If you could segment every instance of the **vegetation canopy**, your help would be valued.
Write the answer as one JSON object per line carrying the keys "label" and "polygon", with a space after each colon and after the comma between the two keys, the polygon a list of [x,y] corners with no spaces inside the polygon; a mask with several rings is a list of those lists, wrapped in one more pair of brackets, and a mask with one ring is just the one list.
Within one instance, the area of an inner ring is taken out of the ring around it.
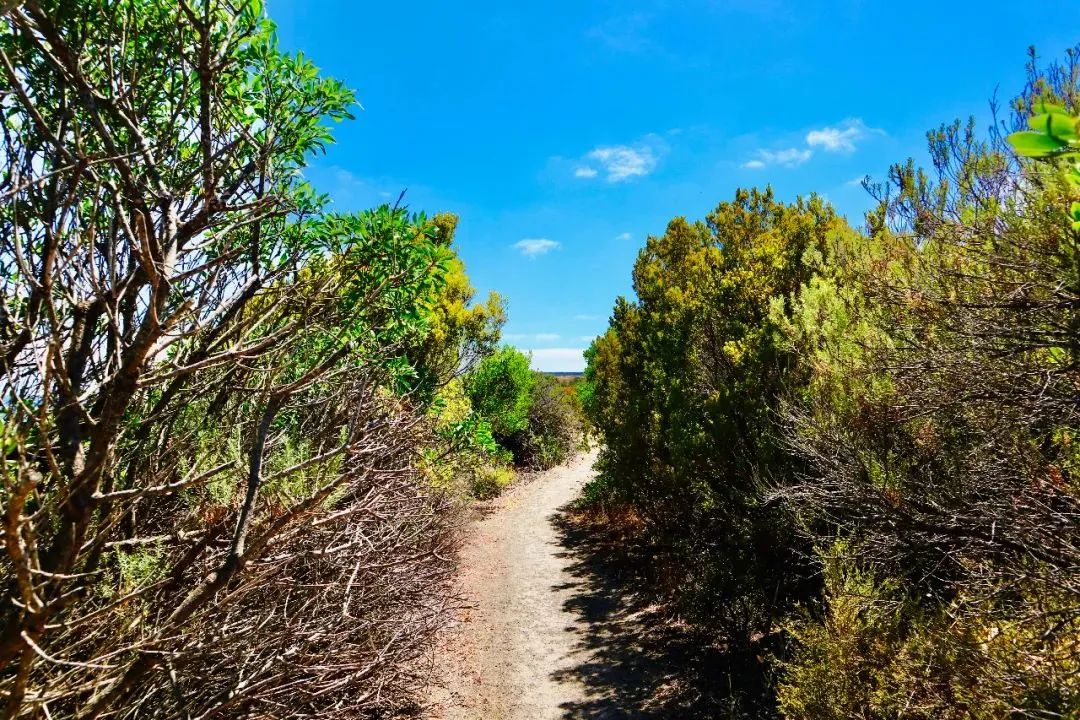
{"label": "vegetation canopy", "polygon": [[635,300],[618,299],[609,328],[588,350],[586,412],[603,439],[599,476],[585,495],[591,505],[617,519],[630,513],[645,520],[645,542],[672,567],[660,589],[724,647],[731,663],[726,707],[737,717],[837,718],[932,718],[1073,717],[1079,710],[1080,502],[1077,483],[1078,278],[1075,128],[1078,78],[1074,52],[1067,65],[1038,69],[1032,62],[1028,85],[1011,106],[1014,114],[982,140],[972,124],[948,124],[928,134],[936,178],[908,163],[894,166],[886,183],[869,187],[880,202],[858,233],[816,196],[784,206],[767,191],[740,191],[701,222],[673,219],[664,235],[649,239],[633,270]]}
{"label": "vegetation canopy", "polygon": [[[0,32],[2,143],[0,175],[0,366],[3,532],[0,679],[4,717],[186,717],[276,715],[285,706],[292,717],[386,713],[408,708],[425,675],[423,660],[448,608],[447,580],[455,545],[455,491],[466,466],[512,476],[490,432],[524,422],[529,403],[486,417],[463,399],[459,378],[495,350],[506,312],[498,295],[474,305],[474,292],[452,246],[455,216],[426,216],[391,206],[336,215],[302,178],[306,162],[330,143],[333,123],[350,118],[355,96],[300,55],[284,54],[260,2],[121,0],[100,3],[6,2]],[[445,417],[457,386],[457,417]]]}
{"label": "vegetation canopy", "polygon": [[[585,376],[571,384],[533,369],[534,356],[501,342],[507,304],[497,292],[479,298],[456,247],[457,215],[415,212],[399,203],[340,213],[303,176],[357,104],[353,92],[298,54],[283,52],[260,0],[0,0],[0,718],[420,717],[435,639],[460,603],[451,582],[471,503],[498,495],[519,473],[553,468],[598,439],[597,471],[577,503],[542,519],[573,550],[544,567],[571,568],[580,581],[550,588],[577,595],[561,611],[591,614],[585,583],[613,608],[614,581],[635,583],[633,629],[664,613],[705,648],[712,685],[692,702],[713,703],[718,717],[847,720],[1080,718],[1080,53],[1047,68],[1030,61],[1026,85],[985,135],[972,122],[947,124],[927,134],[931,170],[900,162],[880,184],[864,183],[876,204],[858,229],[817,193],[785,202],[770,187],[737,189],[699,221],[676,216],[637,253],[630,297],[616,298],[607,328],[587,349]],[[575,180],[619,184],[650,174],[666,150],[659,136],[632,145],[598,147],[572,163]],[[746,169],[806,161],[814,146],[842,152],[869,127],[856,120],[807,134],[803,150],[763,151]],[[579,555],[589,547],[626,551],[638,566],[614,579]],[[562,244],[536,237],[512,245],[532,262]],[[573,652],[616,637],[589,616],[592,629]],[[683,700],[694,694],[668,672],[665,687]],[[580,464],[558,492],[576,491]],[[603,522],[573,524],[586,511]]]}

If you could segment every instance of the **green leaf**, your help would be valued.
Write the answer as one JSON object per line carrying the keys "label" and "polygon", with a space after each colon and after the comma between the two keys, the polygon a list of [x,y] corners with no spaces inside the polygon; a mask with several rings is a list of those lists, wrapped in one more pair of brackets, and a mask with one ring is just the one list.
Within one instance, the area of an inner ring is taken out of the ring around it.
{"label": "green leaf", "polygon": [[1023,156],[1035,158],[1050,157],[1069,145],[1065,141],[1042,133],[1022,131],[1010,134],[1007,139],[1017,153]]}
{"label": "green leaf", "polygon": [[1048,114],[1052,113],[1068,115],[1068,111],[1062,106],[1044,101],[1039,101],[1034,104],[1032,109],[1034,113],[1041,114]]}
{"label": "green leaf", "polygon": [[1080,222],[1080,202],[1073,202],[1070,209],[1070,213],[1073,219]]}
{"label": "green leaf", "polygon": [[1028,122],[1031,129],[1066,141],[1074,141],[1078,138],[1077,129],[1077,120],[1071,116],[1053,113],[1036,115],[1029,118]]}

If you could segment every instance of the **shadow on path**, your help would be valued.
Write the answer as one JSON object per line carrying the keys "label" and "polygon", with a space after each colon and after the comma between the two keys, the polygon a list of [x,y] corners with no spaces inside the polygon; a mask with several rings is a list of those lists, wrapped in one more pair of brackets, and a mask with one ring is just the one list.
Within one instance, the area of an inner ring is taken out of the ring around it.
{"label": "shadow on path", "polygon": [[571,589],[574,595],[564,603],[564,609],[579,621],[570,629],[578,635],[574,655],[579,662],[552,675],[559,682],[581,682],[586,690],[586,700],[562,704],[564,720],[654,720],[665,719],[696,720],[743,717],[732,706],[732,671],[730,658],[717,646],[682,623],[672,621],[665,611],[642,594],[643,571],[651,562],[645,549],[607,539],[602,532],[593,532],[564,507],[550,518],[560,545],[559,556],[567,559],[572,582],[552,590]]}

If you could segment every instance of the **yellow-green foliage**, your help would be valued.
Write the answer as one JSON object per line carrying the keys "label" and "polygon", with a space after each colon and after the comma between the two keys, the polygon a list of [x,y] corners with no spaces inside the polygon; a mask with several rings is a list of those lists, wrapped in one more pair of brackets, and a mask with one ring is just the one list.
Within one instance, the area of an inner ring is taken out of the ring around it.
{"label": "yellow-green foliage", "polygon": [[435,430],[440,431],[448,430],[456,424],[465,421],[473,411],[472,405],[464,390],[463,381],[459,378],[454,378],[444,385],[440,390],[435,401],[429,411],[429,415],[435,419]]}
{"label": "yellow-green foliage", "polygon": [[436,436],[442,441],[436,446],[422,450],[420,467],[429,481],[435,486],[462,496],[481,498],[495,496],[512,481],[514,474],[508,463],[508,454],[496,444],[491,434],[490,424],[475,412],[460,378],[454,378],[440,389],[428,411]]}
{"label": "yellow-green foliage", "polygon": [[166,567],[161,550],[155,546],[144,546],[128,550],[118,549],[114,552],[117,564],[119,585],[117,595],[123,595],[128,594],[134,590],[151,584],[162,578]]}
{"label": "yellow-green foliage", "polygon": [[[342,467],[342,457],[339,453],[318,462],[311,462],[312,458],[322,454],[312,447],[308,440],[285,437],[280,446],[265,462],[264,469],[265,479],[263,489],[269,500],[284,506],[288,506],[312,493],[338,476]],[[285,471],[298,465],[299,469],[289,472]]]}
{"label": "yellow-green foliage", "polygon": [[481,465],[476,471],[472,478],[471,494],[478,499],[487,499],[498,495],[514,481],[515,473],[512,468],[498,465]]}
{"label": "yellow-green foliage", "polygon": [[998,720],[1020,708],[1067,711],[1080,701],[1080,682],[1074,648],[1080,637],[1076,629],[1057,620],[1068,607],[1067,596],[1010,588],[1026,601],[1038,604],[1044,612],[1040,621],[1023,623],[1010,621],[1000,608],[986,607],[987,599],[961,595],[946,606],[924,609],[917,598],[905,594],[901,580],[878,581],[871,573],[859,570],[847,545],[839,542],[825,555],[825,617],[792,622],[788,628],[797,648],[785,671],[778,693],[779,708],[790,720],[891,720],[898,717],[925,720]]}
{"label": "yellow-green foliage", "polygon": [[786,665],[784,679],[779,688],[779,702],[782,713],[793,720],[827,720],[868,716],[877,675],[895,656],[895,638],[900,622],[900,610],[895,601],[882,597],[871,576],[860,573],[846,564],[845,559],[835,556],[826,565],[826,589],[828,601],[825,620],[818,622],[808,620],[791,624],[788,631],[799,646],[793,660]]}
{"label": "yellow-green foliage", "polygon": [[769,319],[776,332],[775,343],[801,358],[808,367],[809,380],[803,389],[801,401],[828,398],[831,403],[843,404],[850,410],[856,398],[866,396],[881,397],[889,393],[890,385],[888,378],[869,371],[869,362],[875,353],[892,345],[884,310],[864,293],[863,280],[868,277],[895,278],[914,249],[909,240],[886,232],[871,238],[844,226],[827,239],[828,254],[815,247],[809,248],[802,261],[815,272],[798,292],[786,297],[776,296],[770,299]]}
{"label": "yellow-green foliage", "polygon": [[491,292],[484,302],[474,302],[475,290],[471,284],[463,262],[453,250],[452,245],[458,219],[453,213],[439,213],[432,220],[439,242],[451,251],[443,285],[426,313],[427,331],[422,340],[408,351],[419,376],[418,381],[423,389],[430,391],[458,374],[462,365],[471,366],[495,350],[500,338],[501,328],[506,320],[505,300],[497,293]]}
{"label": "yellow-green foliage", "polygon": [[[445,489],[454,489],[463,474],[470,473],[473,465],[482,461],[476,452],[451,452],[439,447],[432,447],[423,449],[421,457],[421,469],[433,486]],[[465,394],[460,378],[454,378],[440,389],[428,411],[428,415],[432,420],[435,433],[442,437],[447,437],[470,418],[472,411],[471,403]]]}

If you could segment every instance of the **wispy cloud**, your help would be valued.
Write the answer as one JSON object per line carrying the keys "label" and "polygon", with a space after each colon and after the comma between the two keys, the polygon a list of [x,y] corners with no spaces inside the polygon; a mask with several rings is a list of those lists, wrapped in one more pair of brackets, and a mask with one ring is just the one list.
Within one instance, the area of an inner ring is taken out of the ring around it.
{"label": "wispy cloud", "polygon": [[599,147],[588,153],[586,157],[599,165],[605,174],[605,179],[611,183],[621,182],[636,177],[646,176],[656,168],[657,159],[652,149],[646,146],[633,147],[626,145],[616,145]]}
{"label": "wispy cloud", "polygon": [[600,320],[602,316],[590,314],[576,314],[573,319],[579,321],[593,321]]}
{"label": "wispy cloud", "polygon": [[651,133],[631,143],[598,146],[579,158],[572,166],[574,177],[581,179],[592,179],[602,175],[603,179],[609,183],[618,183],[649,175],[658,167],[660,159],[669,149],[664,137]]}
{"label": "wispy cloud", "polygon": [[777,165],[787,168],[794,168],[808,161],[812,156],[813,152],[809,149],[793,147],[775,151],[762,149],[758,151],[758,157],[743,164],[744,168],[757,169],[773,165]]}
{"label": "wispy cloud", "polygon": [[559,242],[544,238],[527,238],[519,241],[512,246],[520,251],[523,256],[530,258],[534,258],[548,253],[553,250],[557,249],[562,246]]}
{"label": "wispy cloud", "polygon": [[840,152],[849,153],[855,151],[858,143],[870,135],[879,134],[883,135],[884,131],[867,126],[861,118],[850,118],[843,121],[837,126],[829,126],[810,130],[805,137],[807,145],[814,148],[820,148],[827,152]]}
{"label": "wispy cloud", "polygon": [[827,153],[853,153],[862,141],[873,135],[886,135],[885,131],[868,126],[861,118],[848,118],[836,125],[812,129],[805,134],[805,147],[793,146],[785,149],[775,150],[759,149],[755,157],[742,163],[742,167],[748,169],[760,169],[770,166],[779,166],[787,168],[794,168],[810,160],[817,149]]}
{"label": "wispy cloud", "polygon": [[623,241],[627,241],[632,239],[632,234],[628,232],[623,232],[616,236],[614,240]]}

